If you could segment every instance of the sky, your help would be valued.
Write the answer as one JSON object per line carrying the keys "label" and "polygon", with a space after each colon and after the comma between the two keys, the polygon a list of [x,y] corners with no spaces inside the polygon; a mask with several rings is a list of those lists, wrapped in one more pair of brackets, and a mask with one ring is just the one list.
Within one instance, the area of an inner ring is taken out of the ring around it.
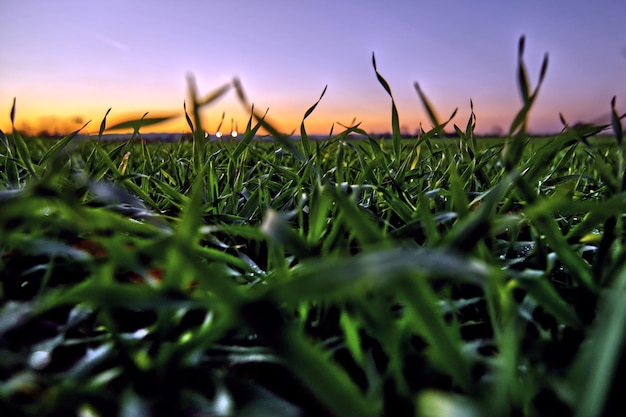
{"label": "sky", "polygon": [[[426,130],[432,127],[413,85],[418,82],[442,120],[459,108],[453,123],[465,128],[473,100],[479,134],[506,132],[521,104],[516,78],[518,38],[526,37],[525,60],[531,85],[536,85],[544,54],[550,55],[547,74],[529,121],[530,130],[538,133],[560,131],[559,111],[570,122],[607,122],[611,109],[611,98],[616,95],[619,114],[626,113],[626,0],[529,0],[522,2],[495,0],[384,1],[366,0],[178,0],[55,0],[0,1],[0,129],[11,132],[10,109],[16,97],[16,128],[27,132],[72,130],[91,120],[84,132],[96,132],[109,107],[108,126],[116,121],[175,112],[183,116],[183,105],[187,97],[187,76],[194,76],[201,96],[239,78],[250,102],[284,133],[298,132],[305,112],[328,87],[315,112],[305,122],[309,133],[322,134],[356,123],[372,134],[391,130],[391,100],[376,78],[371,59],[375,53],[378,70],[390,84],[404,133],[414,133],[421,126]],[[213,135],[224,115],[222,130],[245,128],[250,112],[231,91],[201,111],[205,128]],[[151,131],[189,132],[184,116],[166,124],[154,126]]]}

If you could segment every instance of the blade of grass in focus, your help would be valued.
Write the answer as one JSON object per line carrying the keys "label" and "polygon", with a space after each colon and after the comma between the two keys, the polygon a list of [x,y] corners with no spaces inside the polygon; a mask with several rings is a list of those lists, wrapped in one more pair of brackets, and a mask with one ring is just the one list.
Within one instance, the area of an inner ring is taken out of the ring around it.
{"label": "blade of grass in focus", "polygon": [[391,106],[392,110],[391,114],[392,142],[394,150],[396,160],[400,160],[402,143],[400,128],[399,119],[397,108],[389,85],[387,82],[378,71],[376,64],[375,56],[376,55],[372,54],[372,64],[377,78],[379,82],[383,87],[391,99]]}

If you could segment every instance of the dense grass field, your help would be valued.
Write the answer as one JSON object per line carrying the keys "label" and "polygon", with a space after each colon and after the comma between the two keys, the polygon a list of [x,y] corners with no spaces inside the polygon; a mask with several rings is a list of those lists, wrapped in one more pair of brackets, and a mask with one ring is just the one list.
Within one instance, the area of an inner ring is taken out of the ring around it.
{"label": "dense grass field", "polygon": [[[0,416],[373,416],[479,417],[486,416],[626,416],[623,389],[626,384],[626,262],[624,215],[626,207],[623,132],[613,99],[611,126],[568,125],[565,119],[563,133],[535,142],[526,133],[526,120],[545,74],[547,58],[535,89],[531,89],[522,58],[522,38],[518,73],[523,105],[503,141],[484,141],[474,136],[474,114],[463,127],[440,121],[420,88],[415,85],[435,127],[412,140],[400,139],[398,116],[392,99],[392,140],[375,140],[355,126],[318,141],[308,140],[305,121],[317,104],[304,114],[299,142],[284,136],[255,113],[240,140],[205,140],[198,109],[212,100],[198,100],[192,90],[187,116],[194,140],[147,144],[141,140],[141,128],[153,119],[126,122],[136,133],[125,142],[78,141],[73,134],[57,141],[22,137],[17,131],[0,137]],[[260,128],[271,133],[274,141],[253,141]],[[440,140],[444,128],[456,130],[456,140]],[[373,64],[379,81],[391,96],[391,89]],[[364,135],[366,139],[350,140],[350,133]],[[614,136],[597,142],[599,132]],[[105,116],[99,135],[107,130]]]}

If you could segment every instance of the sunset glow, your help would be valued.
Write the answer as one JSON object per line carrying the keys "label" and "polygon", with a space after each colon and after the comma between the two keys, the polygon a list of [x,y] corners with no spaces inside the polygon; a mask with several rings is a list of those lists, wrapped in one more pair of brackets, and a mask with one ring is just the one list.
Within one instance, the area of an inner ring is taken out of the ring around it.
{"label": "sunset glow", "polygon": [[[436,1],[423,2],[325,1],[312,2],[274,1],[120,1],[94,2],[32,0],[21,2],[4,2],[0,7],[4,22],[0,29],[0,129],[11,131],[9,115],[13,97],[17,97],[17,128],[30,133],[71,131],[91,120],[85,132],[95,133],[109,107],[111,123],[145,114],[180,114],[176,120],[141,130],[145,132],[188,132],[182,106],[187,98],[186,76],[193,73],[202,96],[238,76],[250,101],[285,133],[298,132],[305,112],[318,98],[325,86],[329,87],[317,110],[305,121],[308,133],[327,135],[333,126],[358,124],[370,133],[390,131],[390,99],[376,79],[371,61],[374,52],[379,70],[391,86],[400,114],[400,123],[407,134],[431,126],[412,84],[418,81],[443,120],[459,107],[454,123],[464,126],[469,116],[471,98],[478,118],[476,132],[486,134],[506,131],[521,104],[516,83],[517,43],[521,34],[527,37],[525,57],[532,86],[536,84],[544,52],[549,54],[548,74],[530,119],[531,132],[551,132],[560,130],[559,111],[570,121],[603,121],[609,114],[611,97],[617,96],[618,109],[626,109],[626,26],[622,21],[626,11],[626,2],[559,1],[547,3],[536,0],[523,3]],[[206,130],[215,133],[223,117],[245,127],[250,113],[232,90],[202,111]]]}

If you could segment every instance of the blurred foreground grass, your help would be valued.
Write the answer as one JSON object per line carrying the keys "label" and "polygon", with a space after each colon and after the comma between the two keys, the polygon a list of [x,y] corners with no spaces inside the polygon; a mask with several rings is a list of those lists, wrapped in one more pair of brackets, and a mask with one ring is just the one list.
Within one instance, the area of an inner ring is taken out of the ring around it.
{"label": "blurred foreground grass", "polygon": [[[192,142],[146,144],[139,140],[141,126],[159,121],[144,119],[126,122],[136,133],[125,143],[74,140],[74,134],[55,142],[23,138],[17,132],[0,138],[0,408],[2,416],[465,416],[624,416],[626,297],[624,210],[626,206],[623,134],[614,99],[612,126],[568,126],[551,140],[529,142],[525,121],[545,74],[547,57],[536,88],[531,90],[524,65],[521,38],[518,73],[523,105],[503,143],[482,142],[474,136],[474,113],[464,127],[453,126],[459,139],[445,142],[437,139],[451,121],[441,122],[419,86],[415,86],[435,127],[412,141],[400,140],[398,116],[392,98],[392,140],[375,140],[355,126],[320,141],[309,140],[304,123],[317,104],[305,113],[298,143],[279,133],[261,115],[253,113],[241,141],[205,141],[198,110],[224,92],[224,87],[199,100],[192,82],[188,121],[194,135]],[[588,138],[610,127],[615,139],[600,146]],[[273,143],[252,140],[261,127],[273,135]],[[379,81],[391,96],[391,89],[373,64]],[[350,132],[365,135],[366,140],[348,140]]]}

